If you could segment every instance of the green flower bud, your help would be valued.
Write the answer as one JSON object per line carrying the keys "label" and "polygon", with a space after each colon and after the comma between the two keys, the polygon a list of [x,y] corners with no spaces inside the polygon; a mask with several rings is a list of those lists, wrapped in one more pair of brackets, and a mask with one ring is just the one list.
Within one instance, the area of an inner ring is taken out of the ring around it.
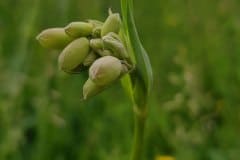
{"label": "green flower bud", "polygon": [[85,59],[83,63],[84,66],[90,66],[97,58],[98,57],[94,51],[93,50],[91,51],[90,52]]}
{"label": "green flower bud", "polygon": [[121,19],[119,14],[117,13],[113,13],[115,14],[110,14],[104,23],[102,27],[101,34],[102,37],[111,32],[118,33],[119,33],[121,25]]}
{"label": "green flower bud", "polygon": [[121,42],[119,37],[111,33],[109,34],[108,34],[102,38],[105,50],[106,49],[108,49],[112,51],[115,57],[116,56],[117,58],[124,59],[128,59],[129,57],[129,56],[125,47],[123,43]]}
{"label": "green flower bud", "polygon": [[93,29],[92,35],[94,38],[98,38],[101,37],[101,33],[102,27],[100,26],[96,27]]}
{"label": "green flower bud", "polygon": [[114,54],[109,50],[104,49],[103,40],[99,38],[97,39],[91,39],[90,42],[90,47],[97,53],[101,56],[109,56]]}
{"label": "green flower bud", "polygon": [[63,28],[49,28],[51,29],[47,29],[41,32],[36,38],[43,47],[51,49],[62,49],[68,44],[72,41],[72,37],[71,39],[65,32]]}
{"label": "green flower bud", "polygon": [[79,38],[70,43],[62,52],[60,55],[58,60],[60,68],[64,71],[66,72],[70,72],[83,63],[88,54],[90,49],[89,45],[89,41],[88,39],[83,37],[84,38]]}
{"label": "green flower bud", "polygon": [[99,38],[95,39],[91,39],[90,42],[90,47],[94,50],[96,51],[100,49],[102,50],[103,48],[103,40]]}
{"label": "green flower bud", "polygon": [[95,83],[100,86],[105,86],[109,84],[118,79],[121,73],[122,69],[122,65],[120,60],[112,56],[105,56],[96,60],[92,65],[89,70],[89,78]]}
{"label": "green flower bud", "polygon": [[96,20],[90,20],[92,19],[88,20],[87,21],[92,24],[94,28],[93,27],[92,36],[95,38],[101,37],[101,31],[103,24],[103,22]]}
{"label": "green flower bud", "polygon": [[122,41],[119,35],[113,32],[109,32],[106,36],[112,37],[113,38],[118,41],[122,43]]}
{"label": "green flower bud", "polygon": [[92,24],[94,28],[99,27],[101,27],[103,24],[103,22],[96,20],[95,20],[90,19],[86,21]]}
{"label": "green flower bud", "polygon": [[113,56],[113,53],[109,50],[98,50],[97,52],[100,56],[104,57],[102,56]]}
{"label": "green flower bud", "polygon": [[93,30],[93,25],[91,23],[81,22],[73,22],[71,23],[67,26],[65,28],[65,32],[71,37],[75,38],[79,37],[83,37],[91,35],[91,34]]}
{"label": "green flower bud", "polygon": [[96,85],[91,79],[88,79],[85,83],[83,87],[83,99],[85,100],[93,96],[94,96],[100,92],[104,89],[104,87]]}

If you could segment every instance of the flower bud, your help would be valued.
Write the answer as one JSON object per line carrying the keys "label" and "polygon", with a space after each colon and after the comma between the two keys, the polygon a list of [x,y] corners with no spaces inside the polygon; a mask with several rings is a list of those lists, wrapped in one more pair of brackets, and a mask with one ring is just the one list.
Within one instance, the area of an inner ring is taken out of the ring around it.
{"label": "flower bud", "polygon": [[91,35],[91,34],[93,30],[93,25],[91,23],[81,22],[73,22],[71,23],[67,26],[65,28],[65,32],[71,37],[75,38],[79,37],[83,37]]}
{"label": "flower bud", "polygon": [[91,39],[90,42],[90,47],[94,50],[96,51],[100,49],[102,50],[103,48],[103,43],[102,39],[98,38],[96,39]]}
{"label": "flower bud", "polygon": [[104,57],[102,56],[113,56],[113,53],[109,50],[97,50],[97,52],[100,56]]}
{"label": "flower bud", "polygon": [[112,37],[113,38],[118,41],[122,43],[122,41],[119,35],[113,32],[109,32],[106,36]]}
{"label": "flower bud", "polygon": [[114,34],[109,33],[111,34],[108,34],[102,38],[104,46],[104,48],[111,50],[116,57],[122,59],[128,59],[129,57],[126,49],[124,45],[120,40],[120,38],[116,36],[117,35],[111,36]]}
{"label": "flower bud", "polygon": [[102,37],[111,32],[118,33],[119,33],[121,25],[121,19],[119,14],[117,13],[113,13],[115,14],[110,14],[104,23],[102,27],[101,34]]}
{"label": "flower bud", "polygon": [[97,20],[89,19],[90,20],[86,20],[91,24],[92,24],[94,28],[99,27],[101,27],[103,24],[103,22]]}
{"label": "flower bud", "polygon": [[90,47],[97,53],[101,56],[109,56],[114,54],[109,50],[105,50],[103,44],[103,40],[99,38],[97,39],[91,39],[90,42]]}
{"label": "flower bud", "polygon": [[95,38],[100,38],[101,36],[101,32],[102,28],[103,27],[100,26],[96,27],[93,29],[92,36]]}
{"label": "flower bud", "polygon": [[97,58],[98,57],[94,51],[93,50],[91,51],[90,52],[85,59],[83,63],[84,66],[90,66]]}
{"label": "flower bud", "polygon": [[89,78],[95,83],[100,86],[105,86],[109,84],[118,79],[121,73],[122,69],[122,65],[120,60],[112,56],[105,56],[96,60],[92,65],[89,70]]}
{"label": "flower bud", "polygon": [[88,79],[85,83],[83,87],[83,99],[85,100],[97,94],[103,90],[104,88],[104,87],[96,85],[91,79]]}
{"label": "flower bud", "polygon": [[96,20],[95,20],[89,19],[91,20],[86,20],[93,25],[93,28],[92,35],[94,38],[98,38],[101,37],[101,31],[103,24],[103,22]]}
{"label": "flower bud", "polygon": [[36,38],[43,47],[51,49],[61,49],[63,48],[72,41],[72,37],[71,39],[65,32],[63,28],[49,28],[51,29],[47,29],[41,32]]}
{"label": "flower bud", "polygon": [[62,52],[60,55],[58,60],[60,68],[64,71],[66,72],[70,72],[83,63],[84,59],[86,58],[88,54],[90,49],[89,45],[89,41],[88,39],[83,37],[84,38],[79,38],[70,43]]}

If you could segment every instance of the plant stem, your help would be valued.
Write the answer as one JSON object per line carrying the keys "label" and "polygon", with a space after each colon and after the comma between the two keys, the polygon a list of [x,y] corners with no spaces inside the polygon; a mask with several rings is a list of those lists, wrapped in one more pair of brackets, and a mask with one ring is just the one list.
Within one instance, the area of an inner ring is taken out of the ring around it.
{"label": "plant stem", "polygon": [[134,138],[132,151],[131,158],[130,160],[141,160],[142,158],[144,138],[145,123],[146,119],[146,114],[145,107],[142,108],[135,105],[134,106],[134,126]]}
{"label": "plant stem", "polygon": [[131,91],[129,92],[134,103],[134,117],[135,121],[134,125],[134,139],[131,157],[130,156],[130,160],[141,160],[144,146],[144,137],[145,123],[147,115],[146,113],[147,109],[147,100],[151,89],[153,77],[152,74],[152,70],[150,62],[147,53],[141,43],[134,20],[133,9],[133,0],[121,0],[121,4],[123,20],[123,29],[125,37],[125,43],[126,41],[128,51],[132,61],[136,68],[134,72],[130,73],[130,81],[127,81],[128,87]]}

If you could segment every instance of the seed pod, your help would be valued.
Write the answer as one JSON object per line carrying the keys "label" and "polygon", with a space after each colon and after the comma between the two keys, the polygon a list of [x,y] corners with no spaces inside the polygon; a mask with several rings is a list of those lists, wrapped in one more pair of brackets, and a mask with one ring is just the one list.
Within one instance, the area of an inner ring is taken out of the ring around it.
{"label": "seed pod", "polygon": [[91,23],[81,22],[73,22],[71,23],[67,26],[65,28],[65,32],[71,37],[75,38],[79,37],[83,37],[91,35],[91,34],[93,30],[93,25]]}
{"label": "seed pod", "polygon": [[89,41],[88,39],[83,37],[84,38],[79,38],[70,43],[62,52],[60,55],[58,60],[60,68],[64,71],[69,72],[70,72],[83,63],[84,59],[86,58],[88,54],[90,49],[89,45]]}
{"label": "seed pod", "polygon": [[122,70],[122,65],[120,60],[112,56],[105,56],[96,60],[92,65],[89,70],[89,78],[95,83],[100,86],[104,86],[108,85],[119,78],[120,75]]}
{"label": "seed pod", "polygon": [[47,29],[41,32],[36,38],[43,47],[51,49],[62,49],[68,44],[72,41],[72,37],[71,39],[65,32],[63,28],[49,28],[51,29]]}
{"label": "seed pod", "polygon": [[102,37],[111,32],[118,33],[119,33],[121,25],[121,19],[119,14],[117,13],[113,13],[115,14],[110,14],[104,23],[102,27],[101,34]]}
{"label": "seed pod", "polygon": [[120,40],[120,37],[119,39],[115,36],[110,35],[112,34],[108,34],[102,38],[104,46],[104,48],[111,50],[116,57],[122,59],[128,59],[129,57],[126,49],[124,45]]}
{"label": "seed pod", "polygon": [[93,81],[89,78],[85,83],[83,87],[83,99],[85,100],[97,94],[103,90],[104,88],[104,87],[96,85]]}
{"label": "seed pod", "polygon": [[84,66],[90,66],[97,58],[98,57],[94,51],[93,50],[91,51],[90,52],[85,59],[83,63]]}

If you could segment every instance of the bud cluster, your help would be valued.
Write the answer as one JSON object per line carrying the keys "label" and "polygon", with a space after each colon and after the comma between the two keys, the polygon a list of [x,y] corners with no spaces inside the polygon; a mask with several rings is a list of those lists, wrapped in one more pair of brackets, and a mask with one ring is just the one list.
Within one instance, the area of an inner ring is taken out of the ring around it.
{"label": "bud cluster", "polygon": [[58,49],[63,50],[59,56],[58,60],[58,64],[60,69],[67,73],[79,73],[87,69],[89,73],[89,78],[85,83],[83,87],[83,99],[86,99],[90,97],[95,95],[114,82],[119,79],[125,74],[132,70],[132,66],[130,60],[127,50],[124,44],[119,35],[120,30],[121,26],[121,19],[119,13],[112,13],[110,9],[108,18],[103,22],[96,20],[88,20],[84,22],[73,22],[69,24],[64,28],[53,28],[47,29],[41,32],[37,37],[37,39],[42,46],[46,48],[53,49]]}

